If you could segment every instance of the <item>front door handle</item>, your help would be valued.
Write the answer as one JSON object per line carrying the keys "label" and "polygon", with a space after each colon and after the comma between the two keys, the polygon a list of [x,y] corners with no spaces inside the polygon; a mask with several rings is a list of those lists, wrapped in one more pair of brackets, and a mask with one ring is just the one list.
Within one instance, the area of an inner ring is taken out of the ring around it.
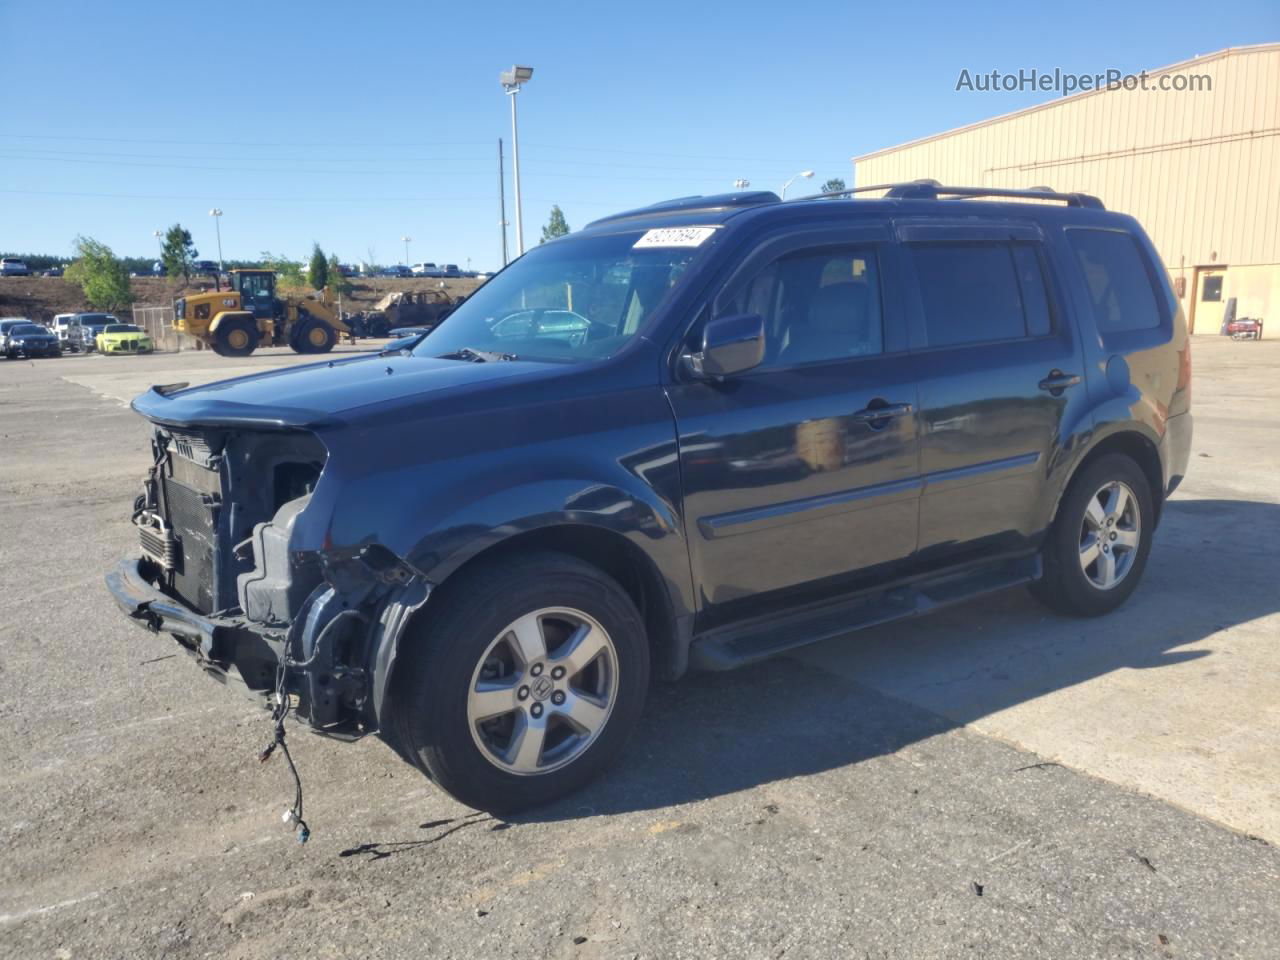
{"label": "front door handle", "polygon": [[1082,376],[1073,374],[1067,374],[1055,368],[1050,373],[1048,377],[1040,381],[1038,385],[1040,389],[1059,395],[1065,389],[1076,386],[1082,382]]}
{"label": "front door handle", "polygon": [[853,414],[852,418],[855,422],[870,423],[908,415],[913,412],[913,405],[909,403],[901,403],[891,404],[885,403],[881,405],[869,406]]}

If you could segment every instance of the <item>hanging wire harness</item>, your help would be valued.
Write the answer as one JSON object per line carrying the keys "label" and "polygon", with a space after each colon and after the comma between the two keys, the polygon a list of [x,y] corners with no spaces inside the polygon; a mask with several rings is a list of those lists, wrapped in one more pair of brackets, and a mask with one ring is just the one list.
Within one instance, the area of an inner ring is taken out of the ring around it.
{"label": "hanging wire harness", "polygon": [[277,673],[277,679],[272,716],[274,731],[273,739],[258,755],[259,762],[266,764],[278,746],[287,763],[295,784],[295,798],[293,804],[283,813],[282,820],[286,825],[297,825],[297,842],[304,845],[310,838],[310,830],[303,816],[303,790],[300,776],[290,753],[286,740],[285,722],[292,708],[291,697],[285,690],[286,663],[281,663]]}

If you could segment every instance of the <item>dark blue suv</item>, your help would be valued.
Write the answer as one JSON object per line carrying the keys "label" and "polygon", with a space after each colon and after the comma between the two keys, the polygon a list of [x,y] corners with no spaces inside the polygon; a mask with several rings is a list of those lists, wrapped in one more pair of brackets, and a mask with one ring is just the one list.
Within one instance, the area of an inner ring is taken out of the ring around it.
{"label": "dark blue suv", "polygon": [[316,730],[346,737],[377,731],[450,793],[472,806],[505,812],[547,801],[579,786],[615,757],[639,720],[650,676],[730,668],[802,645],[1022,583],[1058,612],[1089,616],[1110,612],[1138,586],[1164,502],[1186,471],[1191,434],[1189,342],[1185,323],[1156,252],[1138,223],[1081,194],[954,188],[919,182],[884,188],[875,200],[833,195],[785,203],[763,192],[683,199],[610,217],[529,252],[486,284],[432,332],[407,346],[199,387],[155,387],[133,403],[155,425],[150,476],[133,509],[142,551],[107,577],[120,606],[139,623],[176,638],[208,672],[271,699],[280,731],[291,706]]}

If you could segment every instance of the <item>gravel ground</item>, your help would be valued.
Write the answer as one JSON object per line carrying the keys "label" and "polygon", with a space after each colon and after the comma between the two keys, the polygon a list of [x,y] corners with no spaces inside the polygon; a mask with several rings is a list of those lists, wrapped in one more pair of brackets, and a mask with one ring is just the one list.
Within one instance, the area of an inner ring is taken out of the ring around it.
{"label": "gravel ground", "polygon": [[[293,789],[281,760],[255,761],[270,734],[267,716],[251,702],[203,678],[171,644],[123,621],[100,577],[134,543],[126,512],[146,462],[144,425],[120,404],[61,377],[86,360],[0,364],[0,713],[10,734],[0,748],[0,955],[16,957],[527,957],[620,958],[741,957],[1275,957],[1280,910],[1280,855],[1267,839],[1221,825],[1182,806],[1057,761],[1057,750],[1027,751],[965,707],[958,719],[936,704],[813,655],[654,688],[641,734],[608,777],[559,805],[511,822],[477,814],[449,800],[374,738],[346,745],[295,732],[291,742],[306,785],[312,841],[300,848],[279,820]],[[963,645],[1023,609],[1014,599],[971,606],[951,625]],[[1099,673],[1060,667],[1076,689],[1096,689]],[[1203,605],[1231,606],[1230,592],[1206,590]],[[1253,597],[1251,612],[1274,619],[1275,605]],[[1214,377],[1213,356],[1197,362],[1197,378]],[[911,673],[912,659],[899,657],[897,674]],[[1181,524],[1211,523],[1192,513]]]}

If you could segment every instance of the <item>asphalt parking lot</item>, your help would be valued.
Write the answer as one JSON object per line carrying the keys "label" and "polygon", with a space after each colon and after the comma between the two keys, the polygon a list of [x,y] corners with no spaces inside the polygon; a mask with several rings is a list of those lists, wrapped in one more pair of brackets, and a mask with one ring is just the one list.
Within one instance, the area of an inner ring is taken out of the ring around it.
{"label": "asphalt parking lot", "polygon": [[290,740],[305,783],[312,842],[300,847],[279,820],[293,793],[285,766],[255,760],[271,733],[264,712],[201,676],[171,643],[127,624],[109,599],[101,575],[135,544],[127,513],[147,460],[145,426],[125,402],[151,383],[210,380],[299,360],[277,350],[234,361],[207,353],[0,363],[0,712],[9,735],[0,747],[0,954],[15,957],[712,957],[1277,957],[1280,916],[1280,589],[1280,344],[1197,339],[1194,347],[1196,435],[1189,478],[1168,505],[1143,587],[1117,615],[1089,623],[1050,616],[1019,591],[743,670],[654,687],[641,732],[609,776],[558,806],[506,823],[456,805],[374,739],[346,745],[298,733]]}

